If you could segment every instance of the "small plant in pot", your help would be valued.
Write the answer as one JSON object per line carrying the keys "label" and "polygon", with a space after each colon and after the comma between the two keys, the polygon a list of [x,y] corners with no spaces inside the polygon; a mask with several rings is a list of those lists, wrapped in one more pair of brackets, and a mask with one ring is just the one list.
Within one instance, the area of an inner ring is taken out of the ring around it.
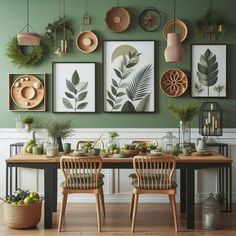
{"label": "small plant in pot", "polygon": [[48,136],[52,138],[52,142],[55,143],[57,143],[59,146],[59,151],[63,151],[62,140],[72,135],[74,131],[73,130],[71,127],[71,119],[65,118],[55,119],[57,118],[52,117],[52,118],[44,122],[44,126],[47,130],[48,132]]}
{"label": "small plant in pot", "polygon": [[24,117],[22,121],[23,124],[25,124],[25,130],[26,132],[30,132],[32,129],[32,125],[34,121],[34,120],[33,116],[29,115],[28,115]]}

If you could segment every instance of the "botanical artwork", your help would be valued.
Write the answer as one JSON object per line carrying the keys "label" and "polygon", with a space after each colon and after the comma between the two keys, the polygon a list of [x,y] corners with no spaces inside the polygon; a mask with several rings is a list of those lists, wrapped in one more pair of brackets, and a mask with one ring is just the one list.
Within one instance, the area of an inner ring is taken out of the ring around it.
{"label": "botanical artwork", "polygon": [[82,82],[80,82],[80,78],[78,73],[77,70],[75,70],[72,76],[71,81],[66,79],[66,87],[68,91],[65,91],[65,97],[62,97],[63,104],[65,108],[69,109],[73,109],[74,111],[81,110],[85,109],[85,108],[88,104],[88,102],[84,102],[85,98],[86,99],[88,92],[86,89],[88,86],[88,81]]}
{"label": "botanical artwork", "polygon": [[192,97],[226,97],[226,45],[192,45]]}
{"label": "botanical artwork", "polygon": [[54,84],[53,89],[54,93],[53,110],[55,112],[95,112],[95,63],[59,63],[57,62],[53,64],[53,73],[54,81],[53,79]]}
{"label": "botanical artwork", "polygon": [[154,41],[105,41],[104,46],[104,111],[109,112],[155,112],[154,101]]}

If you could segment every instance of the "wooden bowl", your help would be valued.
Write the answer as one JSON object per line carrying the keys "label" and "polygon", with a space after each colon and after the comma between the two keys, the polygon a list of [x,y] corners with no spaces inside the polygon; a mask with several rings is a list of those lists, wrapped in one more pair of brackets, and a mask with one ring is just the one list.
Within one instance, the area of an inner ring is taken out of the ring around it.
{"label": "wooden bowl", "polygon": [[140,150],[136,149],[132,150],[134,149],[126,150],[123,149],[122,152],[125,154],[131,155],[135,155],[139,154]]}

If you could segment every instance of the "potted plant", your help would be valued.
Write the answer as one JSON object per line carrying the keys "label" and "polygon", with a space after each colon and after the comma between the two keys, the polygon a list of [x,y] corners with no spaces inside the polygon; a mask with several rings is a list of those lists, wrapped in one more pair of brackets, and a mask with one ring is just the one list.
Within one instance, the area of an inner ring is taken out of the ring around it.
{"label": "potted plant", "polygon": [[198,114],[199,110],[198,106],[194,104],[190,103],[187,104],[182,106],[177,106],[172,104],[168,105],[168,109],[174,116],[179,122],[179,141],[180,149],[182,149],[183,148],[185,144],[189,144],[191,142],[190,137],[190,121]]}
{"label": "potted plant", "polygon": [[48,132],[48,136],[52,138],[52,142],[55,144],[56,142],[59,146],[59,151],[63,151],[62,140],[72,135],[73,131],[74,132],[72,128],[71,127],[71,119],[66,118],[62,119],[57,119],[53,117],[52,118],[44,122],[44,125]]}
{"label": "potted plant", "polygon": [[30,132],[32,129],[32,125],[34,120],[33,116],[29,115],[28,115],[24,117],[22,121],[23,124],[25,124],[25,130],[26,132]]}

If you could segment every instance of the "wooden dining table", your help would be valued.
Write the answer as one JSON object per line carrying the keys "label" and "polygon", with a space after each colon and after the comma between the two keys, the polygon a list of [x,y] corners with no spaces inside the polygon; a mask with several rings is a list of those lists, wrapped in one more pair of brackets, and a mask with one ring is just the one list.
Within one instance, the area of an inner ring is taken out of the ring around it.
{"label": "wooden dining table", "polygon": [[[228,185],[227,191],[229,192],[230,200],[232,203],[232,160],[216,153],[209,156],[182,156],[176,157],[176,168],[180,170],[180,211],[186,214],[186,228],[193,229],[195,224],[195,175],[195,170],[211,168],[226,168],[228,173],[227,177]],[[8,179],[8,169],[14,167],[20,167],[40,169],[44,170],[44,228],[52,228],[52,224],[53,212],[57,212],[57,171],[60,167],[60,157],[53,158],[49,158],[44,155],[35,155],[22,153],[6,159],[6,179]],[[102,158],[103,168],[110,169],[133,169],[133,157],[123,158],[118,158],[110,157],[108,158]]]}

